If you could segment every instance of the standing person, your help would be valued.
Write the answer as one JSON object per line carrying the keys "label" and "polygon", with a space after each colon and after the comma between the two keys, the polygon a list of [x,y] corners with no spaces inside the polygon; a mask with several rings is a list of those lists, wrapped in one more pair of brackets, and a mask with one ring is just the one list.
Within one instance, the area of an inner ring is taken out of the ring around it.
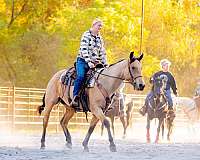
{"label": "standing person", "polygon": [[91,28],[87,31],[83,33],[80,44],[80,47],[76,61],[76,68],[77,76],[74,83],[73,98],[72,103],[71,101],[71,106],[78,109],[79,92],[85,80],[85,76],[89,69],[95,68],[95,65],[98,63],[102,63],[104,67],[107,66],[107,61],[106,54],[102,37],[100,35],[100,31],[103,25],[103,22],[99,19],[95,19],[92,24]]}
{"label": "standing person", "polygon": [[[175,79],[169,70],[170,70],[170,68],[171,62],[169,60],[165,59],[163,59],[163,61],[162,59],[160,63],[161,69],[162,70],[157,72],[151,77],[150,82],[151,84],[153,81],[153,80],[162,75],[166,75],[167,77],[167,79],[165,91],[164,93],[167,101],[168,109],[169,110],[173,110],[173,103],[171,95],[171,92],[170,87],[175,95],[176,96],[178,95],[177,90],[176,83]],[[151,99],[153,97],[153,93],[151,90],[150,92],[147,96],[145,100],[145,104],[144,105],[139,111],[140,114],[144,116],[146,114],[147,108],[147,104],[150,98]]]}

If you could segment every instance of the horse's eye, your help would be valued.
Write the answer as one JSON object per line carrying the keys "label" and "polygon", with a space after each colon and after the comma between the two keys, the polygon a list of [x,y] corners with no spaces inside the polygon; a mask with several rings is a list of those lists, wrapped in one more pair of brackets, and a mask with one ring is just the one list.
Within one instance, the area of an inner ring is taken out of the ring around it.
{"label": "horse's eye", "polygon": [[136,67],[132,67],[133,71],[135,68]]}

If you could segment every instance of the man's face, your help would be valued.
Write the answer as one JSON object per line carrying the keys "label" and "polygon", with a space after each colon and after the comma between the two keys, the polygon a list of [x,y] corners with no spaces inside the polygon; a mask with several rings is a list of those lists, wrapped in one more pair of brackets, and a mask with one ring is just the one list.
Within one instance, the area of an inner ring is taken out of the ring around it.
{"label": "man's face", "polygon": [[163,71],[165,72],[169,71],[169,65],[168,64],[164,64],[162,67]]}
{"label": "man's face", "polygon": [[102,27],[102,22],[98,22],[94,24],[93,26],[94,32],[95,30],[98,34],[101,29]]}

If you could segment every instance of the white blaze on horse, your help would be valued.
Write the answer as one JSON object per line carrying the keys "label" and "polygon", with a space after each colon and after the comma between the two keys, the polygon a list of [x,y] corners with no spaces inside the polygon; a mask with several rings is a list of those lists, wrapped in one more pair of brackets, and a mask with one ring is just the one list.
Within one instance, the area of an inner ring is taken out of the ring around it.
{"label": "white blaze on horse", "polygon": [[[114,152],[116,151],[116,146],[113,140],[113,137],[110,130],[110,124],[106,117],[104,113],[104,108],[105,110],[107,104],[107,100],[112,94],[116,92],[116,91],[124,80],[130,82],[136,90],[140,90],[140,91],[144,89],[145,85],[143,80],[141,71],[142,67],[140,60],[143,58],[143,54],[137,58],[133,55],[132,51],[128,60],[122,60],[112,65],[105,69],[100,73],[95,73],[99,75],[93,88],[88,88],[86,89],[89,99],[88,105],[91,112],[93,116],[90,125],[89,129],[84,140],[82,144],[84,148],[84,151],[89,151],[88,144],[89,139],[95,127],[99,120],[104,124],[107,129],[110,145],[110,150]],[[40,114],[44,109],[43,127],[43,131],[41,141],[41,148],[45,148],[45,140],[46,130],[48,123],[50,113],[54,105],[58,103],[60,100],[65,103],[66,112],[60,122],[64,132],[66,139],[67,145],[70,149],[72,145],[70,132],[67,127],[69,121],[74,115],[75,111],[70,105],[69,98],[63,85],[60,81],[60,77],[65,70],[61,70],[54,75],[49,82],[47,86],[45,95],[43,99],[43,105],[38,108]],[[70,89],[70,97],[72,98],[73,85]]]}

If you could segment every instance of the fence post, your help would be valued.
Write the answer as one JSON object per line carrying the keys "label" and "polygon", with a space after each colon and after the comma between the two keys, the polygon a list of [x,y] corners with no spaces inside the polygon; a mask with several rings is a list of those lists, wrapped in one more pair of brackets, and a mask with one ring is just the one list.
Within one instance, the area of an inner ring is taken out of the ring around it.
{"label": "fence post", "polygon": [[13,84],[12,91],[13,91],[12,98],[12,134],[15,130],[15,87]]}

